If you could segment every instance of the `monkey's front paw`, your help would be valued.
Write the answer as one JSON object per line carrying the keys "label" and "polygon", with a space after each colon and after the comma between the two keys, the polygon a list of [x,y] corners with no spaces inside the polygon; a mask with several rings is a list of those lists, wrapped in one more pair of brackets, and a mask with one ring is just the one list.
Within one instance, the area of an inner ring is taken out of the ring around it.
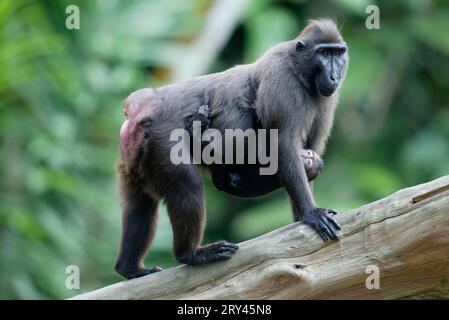
{"label": "monkey's front paw", "polygon": [[330,239],[335,240],[339,238],[340,236],[337,231],[341,229],[340,225],[330,214],[336,215],[338,212],[332,209],[316,208],[313,210],[304,217],[303,222],[309,225],[314,229],[315,229],[320,236],[325,242]]}

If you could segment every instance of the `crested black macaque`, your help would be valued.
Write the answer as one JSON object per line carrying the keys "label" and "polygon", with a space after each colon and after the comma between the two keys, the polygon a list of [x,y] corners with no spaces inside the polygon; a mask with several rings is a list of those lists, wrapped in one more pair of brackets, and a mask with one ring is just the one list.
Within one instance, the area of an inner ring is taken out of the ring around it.
{"label": "crested black macaque", "polygon": [[254,63],[234,67],[223,72],[202,76],[154,89],[142,89],[131,94],[125,101],[124,110],[126,119],[120,131],[119,183],[122,197],[122,231],[121,246],[115,267],[118,273],[127,278],[135,278],[159,271],[160,267],[144,268],[143,258],[154,236],[159,202],[165,201],[172,226],[174,241],[174,255],[179,262],[194,265],[230,258],[238,249],[237,245],[223,241],[207,245],[201,245],[205,222],[202,176],[198,164],[174,164],[170,158],[171,148],[178,143],[169,139],[173,129],[184,128],[186,119],[191,118],[203,104],[210,107],[210,127],[220,130],[253,128],[254,120],[242,110],[253,109],[261,128],[278,130],[278,145],[279,159],[277,175],[282,187],[286,189],[291,201],[294,221],[301,221],[313,227],[324,240],[337,239],[340,226],[331,215],[336,211],[318,207],[313,199],[301,155],[302,150],[309,149],[322,156],[331,129],[338,98],[339,85],[344,79],[348,60],[347,47],[333,21],[321,19],[311,21],[297,38],[273,47]]}

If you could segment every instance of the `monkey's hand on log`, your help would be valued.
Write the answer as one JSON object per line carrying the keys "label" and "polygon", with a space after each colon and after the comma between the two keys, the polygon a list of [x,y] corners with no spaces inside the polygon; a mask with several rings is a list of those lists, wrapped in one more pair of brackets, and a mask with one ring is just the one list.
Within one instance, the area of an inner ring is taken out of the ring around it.
{"label": "monkey's hand on log", "polygon": [[340,224],[329,214],[338,214],[334,209],[315,208],[308,213],[304,215],[304,217],[301,221],[307,224],[317,231],[323,241],[332,240],[336,240],[340,236],[337,231],[341,229]]}

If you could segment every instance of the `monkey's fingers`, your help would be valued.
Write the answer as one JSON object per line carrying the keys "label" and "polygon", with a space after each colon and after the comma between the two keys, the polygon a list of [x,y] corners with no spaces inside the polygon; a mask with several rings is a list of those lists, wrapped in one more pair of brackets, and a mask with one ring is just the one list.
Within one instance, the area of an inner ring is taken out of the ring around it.
{"label": "monkey's fingers", "polygon": [[339,238],[339,234],[336,232],[335,228],[332,224],[332,223],[327,220],[329,218],[326,216],[321,216],[320,218],[321,222],[325,227],[323,228],[328,235],[330,239],[335,240]]}
{"label": "monkey's fingers", "polygon": [[338,222],[337,220],[330,216],[327,215],[325,216],[328,221],[338,230],[341,230],[341,226]]}
{"label": "monkey's fingers", "polygon": [[329,239],[333,240],[338,239],[338,235],[334,229],[334,227],[328,222],[327,221],[325,217],[321,216],[320,218],[319,225],[320,231],[324,232]]}
{"label": "monkey's fingers", "polygon": [[[313,228],[318,234],[325,243],[328,239],[332,239],[332,234],[327,225],[326,226],[326,222],[322,220],[322,214],[316,212],[306,218],[303,222]],[[317,209],[320,210],[322,209]]]}
{"label": "monkey's fingers", "polygon": [[328,242],[326,241],[329,240],[329,239],[325,231],[319,230],[317,230],[318,235],[319,235],[324,242]]}

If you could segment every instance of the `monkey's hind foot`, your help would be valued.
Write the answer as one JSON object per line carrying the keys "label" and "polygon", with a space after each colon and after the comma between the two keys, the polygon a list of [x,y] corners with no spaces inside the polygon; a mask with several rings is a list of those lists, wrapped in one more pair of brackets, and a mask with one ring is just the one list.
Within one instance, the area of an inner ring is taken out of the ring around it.
{"label": "monkey's hind foot", "polygon": [[341,229],[340,225],[330,214],[337,215],[337,211],[330,209],[316,208],[304,217],[303,222],[309,225],[314,229],[315,229],[322,239],[323,241],[332,240],[337,240],[340,236],[337,231]]}
{"label": "monkey's hind foot", "polygon": [[163,270],[162,268],[158,266],[155,266],[151,268],[139,268],[137,271],[133,272],[124,271],[117,268],[117,272],[127,279],[130,279],[142,277],[150,274],[158,272]]}
{"label": "monkey's hind foot", "polygon": [[200,248],[192,255],[186,255],[178,257],[178,261],[187,264],[191,265],[204,264],[219,260],[227,259],[231,258],[234,253],[239,249],[238,245],[224,241],[219,241]]}

